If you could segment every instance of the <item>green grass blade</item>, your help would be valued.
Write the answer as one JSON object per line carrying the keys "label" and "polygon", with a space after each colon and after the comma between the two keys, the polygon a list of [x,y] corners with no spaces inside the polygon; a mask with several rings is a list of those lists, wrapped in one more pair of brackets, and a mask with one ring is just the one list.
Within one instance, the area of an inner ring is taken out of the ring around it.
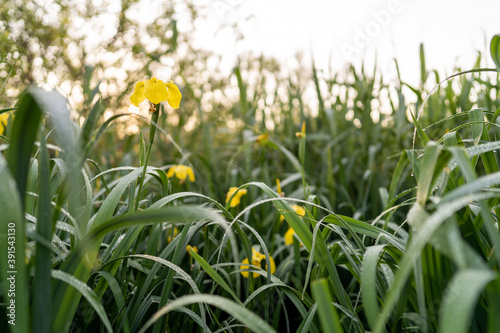
{"label": "green grass blade", "polygon": [[[166,277],[161,294],[159,305],[161,307],[165,306],[170,298],[172,292],[173,286],[173,282],[175,271],[173,270],[169,270]],[[187,235],[192,222],[188,222],[182,231],[177,245],[175,249],[172,261],[174,264],[178,264],[180,260],[181,255],[185,250],[184,246]],[[159,333],[166,329],[167,325],[167,321],[165,317],[156,322],[153,328],[153,333]]]}
{"label": "green grass blade", "polygon": [[478,298],[485,288],[488,283],[495,279],[495,274],[489,270],[465,270],[457,273],[449,284],[444,296],[441,311],[439,326],[439,332],[446,333],[465,333],[470,331],[470,323]]}
{"label": "green grass blade", "polygon": [[123,329],[125,333],[130,332],[128,318],[125,316],[124,318],[125,301],[122,294],[122,288],[116,279],[113,275],[106,271],[98,271],[96,273],[103,277],[107,282],[113,295],[116,305],[117,313],[120,313],[119,317],[114,320],[119,323],[124,319]]}
{"label": "green grass blade", "polygon": [[216,307],[226,312],[244,324],[250,330],[257,333],[271,333],[276,332],[272,327],[261,318],[241,305],[223,297],[214,295],[201,294],[199,295],[191,295],[183,296],[170,302],[154,314],[147,323],[143,326],[139,332],[140,333],[146,332],[148,328],[166,314],[178,308],[195,303],[205,303]]}
{"label": "green grass blade", "polygon": [[420,255],[422,250],[432,237],[441,224],[457,211],[470,204],[471,200],[481,200],[488,197],[486,193],[472,196],[468,195],[458,198],[451,202],[444,204],[438,206],[437,210],[424,221],[422,222],[422,226],[414,235],[400,263],[398,272],[395,277],[394,282],[384,300],[384,305],[382,309],[381,314],[378,318],[373,331],[376,333],[380,333],[384,331],[386,322],[390,313],[397,302],[399,297],[403,291],[406,282],[411,273],[413,266]]}
{"label": "green grass blade", "polygon": [[423,146],[425,147],[430,140],[423,129],[422,128],[417,119],[411,110],[410,109],[411,118],[412,116],[413,123],[415,127],[415,131],[416,131],[421,141]]}
{"label": "green grass blade", "polygon": [[80,148],[84,153],[85,155],[81,157],[87,158],[90,151],[85,151],[86,148],[89,147],[89,143],[92,138],[92,134],[96,125],[98,118],[104,110],[104,108],[102,104],[102,100],[99,99],[94,105],[91,109],[87,117],[83,126],[78,140],[79,142]]}
{"label": "green grass blade", "polygon": [[[402,176],[405,169],[408,164],[408,158],[406,154],[401,154],[401,156],[395,169],[392,178],[390,186],[387,200],[388,204],[392,204],[393,201],[396,196],[397,192],[398,186],[402,180]],[[390,207],[385,207],[388,208]]]}
{"label": "green grass blade", "polygon": [[374,246],[368,247],[364,255],[361,276],[361,293],[363,300],[363,308],[371,328],[373,328],[379,315],[379,307],[377,299],[377,289],[381,287],[377,283],[377,268],[380,256],[383,254],[385,245],[376,245]]}
{"label": "green grass blade", "polygon": [[0,156],[0,197],[0,209],[2,216],[0,223],[0,261],[2,269],[0,269],[0,276],[2,280],[3,292],[3,299],[7,316],[5,320],[9,325],[11,332],[16,333],[30,332],[29,321],[30,323],[28,293],[27,270],[25,263],[25,226],[21,201],[15,181],[1,153]]}
{"label": "green grass blade", "polygon": [[189,252],[193,258],[197,261],[206,273],[218,284],[225,290],[233,297],[235,301],[241,303],[239,299],[232,289],[225,281],[209,263],[207,262],[191,248],[190,247]]}
{"label": "green grass blade", "polygon": [[[50,331],[50,316],[46,315],[51,312],[51,287],[52,247],[46,247],[43,242],[37,242],[35,262],[35,277],[33,283],[34,294],[33,305],[33,332],[46,332]],[[38,237],[46,241],[45,243],[51,244],[53,231],[51,209],[50,180],[50,171],[49,158],[45,140],[45,135],[42,129],[39,156],[39,197],[38,208],[37,231]]]}
{"label": "green grass blade", "polygon": [[492,39],[490,45],[490,50],[491,56],[495,64],[498,71],[500,71],[500,35],[494,35]]}
{"label": "green grass blade", "polygon": [[336,309],[333,305],[333,301],[331,297],[329,287],[326,279],[320,279],[322,280],[317,280],[311,283],[311,287],[314,300],[318,303],[318,311],[322,329],[322,331],[326,333],[330,333],[343,332]]}
{"label": "green grass blade", "polygon": [[18,102],[13,127],[8,153],[6,159],[13,177],[17,184],[18,191],[21,195],[21,199],[24,207],[24,199],[31,156],[37,135],[42,113],[38,104],[31,93],[33,91],[28,89],[21,97]]}
{"label": "green grass blade", "polygon": [[483,125],[484,119],[483,110],[479,108],[479,109],[470,110],[468,113],[471,124],[472,133],[474,142],[474,146],[475,145],[479,144],[481,137],[483,133],[484,123]]}
{"label": "green grass blade", "polygon": [[[74,288],[80,293],[81,293],[94,309],[100,318],[105,327],[108,332],[113,332],[112,326],[109,320],[103,307],[100,303],[98,299],[93,290],[89,287],[83,282],[79,280],[75,277],[62,271],[54,270],[52,272],[52,277],[70,285]],[[66,324],[68,330],[71,323],[69,320]]]}
{"label": "green grass blade", "polygon": [[307,314],[304,318],[301,324],[297,330],[297,333],[306,333],[310,331],[313,320],[317,310],[318,304],[319,303],[315,303],[309,310]]}
{"label": "green grass blade", "polygon": [[426,203],[431,189],[431,185],[434,179],[430,176],[434,174],[435,169],[441,149],[440,146],[433,142],[429,142],[426,146],[422,164],[420,171],[421,175],[426,175],[425,177],[421,177],[418,179],[417,190],[417,201],[424,207]]}
{"label": "green grass blade", "polygon": [[337,215],[330,215],[324,218],[325,222],[337,225],[343,228],[347,228],[346,224],[348,224],[351,229],[356,232],[374,239],[384,239],[397,248],[403,252],[406,247],[406,242],[386,231],[382,229],[364,222],[355,219],[347,216]]}

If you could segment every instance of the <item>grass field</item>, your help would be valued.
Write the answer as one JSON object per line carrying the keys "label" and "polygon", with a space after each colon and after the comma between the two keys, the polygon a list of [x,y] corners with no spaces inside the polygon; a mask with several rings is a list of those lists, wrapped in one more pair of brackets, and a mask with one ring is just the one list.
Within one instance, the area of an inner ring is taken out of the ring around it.
{"label": "grass field", "polygon": [[[25,90],[13,107],[0,110],[0,148],[1,332],[262,332],[497,332],[500,325],[500,236],[497,225],[500,214],[500,128],[500,36],[493,37],[490,51],[497,68],[480,68],[485,59],[478,58],[476,66],[446,78],[426,68],[423,46],[421,50],[421,83],[414,87],[399,77],[389,80],[376,70],[350,68],[330,78],[312,66],[310,77],[283,77],[258,69],[237,67],[225,85],[201,93],[185,78],[175,79],[183,96],[177,109],[179,97],[174,84],[167,85],[167,95],[148,77],[130,103],[148,99],[156,110],[148,116],[117,112],[105,119],[105,111],[113,109],[87,79],[82,110],[70,110],[63,96],[33,86]],[[128,121],[139,124],[140,133],[124,135]],[[306,87],[315,93],[314,107],[304,102]],[[238,94],[222,101],[217,96],[231,90]]]}

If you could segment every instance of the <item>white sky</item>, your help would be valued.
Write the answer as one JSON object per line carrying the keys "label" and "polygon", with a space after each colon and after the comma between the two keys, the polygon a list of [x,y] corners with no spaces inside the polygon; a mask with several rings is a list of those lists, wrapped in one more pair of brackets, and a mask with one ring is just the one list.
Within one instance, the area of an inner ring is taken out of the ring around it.
{"label": "white sky", "polygon": [[[237,54],[250,50],[276,57],[284,63],[292,64],[296,51],[303,51],[308,65],[310,61],[309,55],[313,54],[317,67],[328,70],[329,63],[335,71],[342,68],[347,61],[359,65],[363,59],[371,71],[376,50],[379,68],[385,75],[394,76],[395,71],[392,59],[398,58],[403,79],[411,83],[418,83],[420,70],[419,43],[424,42],[428,69],[438,69],[440,73],[450,74],[454,65],[458,64],[465,69],[472,68],[479,49],[485,55],[488,68],[493,66],[489,53],[489,42],[494,34],[500,34],[500,0],[478,0],[474,1],[456,0],[312,0],[306,1],[286,0],[196,0],[207,7],[202,13],[205,17],[198,22],[195,44],[224,56],[224,62],[228,70],[234,66]],[[231,28],[219,28],[237,22],[245,37],[237,43]]]}

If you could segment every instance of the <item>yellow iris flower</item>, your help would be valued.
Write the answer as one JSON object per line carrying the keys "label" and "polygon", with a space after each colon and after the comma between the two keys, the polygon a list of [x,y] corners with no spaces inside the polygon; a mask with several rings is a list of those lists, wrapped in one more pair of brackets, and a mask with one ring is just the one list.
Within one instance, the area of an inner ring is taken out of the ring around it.
{"label": "yellow iris flower", "polygon": [[189,245],[187,245],[186,248],[186,250],[189,254],[191,257],[190,249],[191,249],[196,253],[198,253],[198,250],[196,246],[193,246],[193,247]]}
{"label": "yellow iris flower", "polygon": [[152,79],[137,82],[134,89],[134,92],[130,98],[130,100],[134,106],[138,107],[139,104],[146,99],[153,104],[158,104],[163,101],[167,101],[170,106],[174,109],[179,108],[182,96],[182,95],[179,89],[172,81],[164,82],[154,77],[150,78]]}
{"label": "yellow iris flower", "polygon": [[167,177],[170,178],[174,176],[175,173],[175,175],[180,181],[182,184],[188,177],[191,182],[194,182],[195,180],[194,172],[193,172],[192,168],[184,165],[175,165],[171,167],[170,168],[167,173]]}
{"label": "yellow iris flower", "polygon": [[177,235],[178,237],[179,232],[177,228],[174,228],[173,233],[171,229],[170,228],[167,232],[167,235],[169,235],[167,238],[167,242],[170,243]]}
{"label": "yellow iris flower", "polygon": [[[12,112],[6,112],[1,114],[0,115],[0,135],[3,135],[5,130],[7,126],[8,120],[11,113]],[[14,117],[14,116],[15,115],[11,116]]]}
{"label": "yellow iris flower", "polygon": [[[285,244],[286,245],[291,245],[293,244],[294,234],[295,236],[295,231],[290,227],[287,231],[284,236]],[[299,244],[302,246],[302,243]]]}
{"label": "yellow iris flower", "polygon": [[[265,255],[258,252],[252,247],[252,265],[254,266],[261,267],[260,264],[262,260],[266,261],[266,259]],[[248,266],[249,262],[248,258],[245,258],[242,262],[243,265],[239,266],[241,270],[249,269],[250,267]],[[269,256],[271,267],[270,272],[271,270],[271,274],[274,274],[276,267],[274,260],[271,256]],[[249,272],[245,271],[240,271],[243,276],[243,277],[248,278],[249,276]],[[261,273],[253,272],[253,276],[254,278],[258,277]],[[267,269],[267,264],[265,267],[266,271]]]}
{"label": "yellow iris flower", "polygon": [[[290,205],[293,210],[294,210],[296,214],[302,217],[306,216],[305,215],[305,211],[303,207],[295,204]],[[281,223],[284,219],[284,217],[282,214],[280,217],[280,221]]]}
{"label": "yellow iris flower", "polygon": [[241,196],[242,196],[248,193],[246,189],[240,189],[239,191],[237,187],[231,187],[228,192],[227,195],[226,200],[226,204],[231,198],[230,206],[231,207],[236,207],[240,202]]}

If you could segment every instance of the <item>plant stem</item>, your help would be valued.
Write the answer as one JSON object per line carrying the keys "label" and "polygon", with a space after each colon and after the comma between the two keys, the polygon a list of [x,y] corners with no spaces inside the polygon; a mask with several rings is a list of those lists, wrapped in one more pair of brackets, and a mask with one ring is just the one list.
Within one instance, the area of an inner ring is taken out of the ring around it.
{"label": "plant stem", "polygon": [[147,169],[149,159],[156,130],[157,122],[159,115],[159,104],[151,104],[150,107],[155,109],[156,111],[152,113],[151,117],[150,132],[150,141],[149,145],[147,149],[146,155],[143,166],[143,171],[139,181],[139,190],[137,194],[135,206],[135,210],[138,210],[140,199],[140,194],[141,194]]}

